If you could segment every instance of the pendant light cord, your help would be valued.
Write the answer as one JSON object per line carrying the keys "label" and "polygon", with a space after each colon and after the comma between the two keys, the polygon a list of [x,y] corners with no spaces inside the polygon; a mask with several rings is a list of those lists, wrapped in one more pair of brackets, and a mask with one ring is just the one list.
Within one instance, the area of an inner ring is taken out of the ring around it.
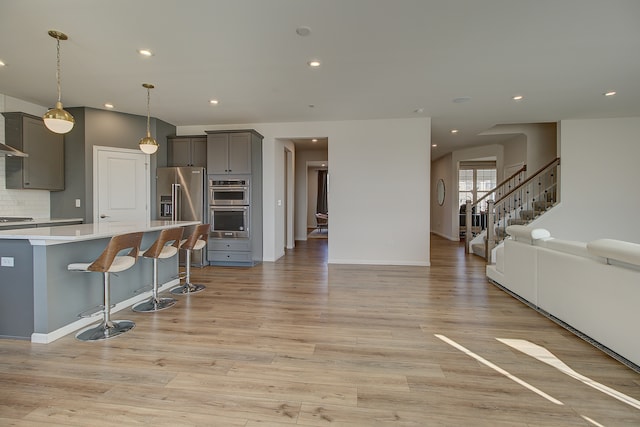
{"label": "pendant light cord", "polygon": [[147,88],[147,135],[149,138],[150,134],[150,88]]}
{"label": "pendant light cord", "polygon": [[57,65],[56,74],[57,84],[58,102],[61,102],[61,88],[60,67],[60,38],[56,36],[57,44]]}

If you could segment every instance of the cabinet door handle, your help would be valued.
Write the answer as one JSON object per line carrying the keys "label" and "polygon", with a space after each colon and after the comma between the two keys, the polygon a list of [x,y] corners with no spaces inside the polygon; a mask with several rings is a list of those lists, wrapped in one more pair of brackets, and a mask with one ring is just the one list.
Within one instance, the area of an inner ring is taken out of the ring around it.
{"label": "cabinet door handle", "polygon": [[103,214],[102,215],[101,213],[100,218],[105,219],[103,218],[107,218],[110,216]]}

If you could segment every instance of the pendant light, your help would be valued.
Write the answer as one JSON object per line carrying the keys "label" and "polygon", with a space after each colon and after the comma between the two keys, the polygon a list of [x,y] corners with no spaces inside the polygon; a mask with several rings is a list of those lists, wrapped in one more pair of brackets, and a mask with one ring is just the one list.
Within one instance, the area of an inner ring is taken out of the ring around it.
{"label": "pendant light", "polygon": [[53,30],[49,30],[47,34],[57,40],[57,69],[56,73],[58,98],[54,108],[49,110],[43,117],[45,126],[54,133],[63,134],[68,133],[74,127],[74,119],[72,115],[63,109],[61,101],[60,56],[60,40],[66,40],[68,39],[67,35],[61,32]]}
{"label": "pendant light", "polygon": [[154,85],[146,83],[144,83],[141,85],[147,89],[147,132],[146,136],[140,139],[139,143],[139,147],[143,152],[147,154],[151,154],[155,153],[158,149],[158,144],[156,140],[152,137],[150,133],[150,89],[154,89]]}

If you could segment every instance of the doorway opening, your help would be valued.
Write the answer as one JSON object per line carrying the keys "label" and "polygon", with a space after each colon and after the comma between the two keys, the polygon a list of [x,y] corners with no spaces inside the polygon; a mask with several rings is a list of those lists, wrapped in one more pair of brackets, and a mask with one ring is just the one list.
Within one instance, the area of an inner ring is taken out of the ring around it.
{"label": "doorway opening", "polygon": [[327,162],[323,161],[317,162],[316,161],[307,163],[307,238],[311,238],[328,239],[329,233],[328,185],[328,167]]}

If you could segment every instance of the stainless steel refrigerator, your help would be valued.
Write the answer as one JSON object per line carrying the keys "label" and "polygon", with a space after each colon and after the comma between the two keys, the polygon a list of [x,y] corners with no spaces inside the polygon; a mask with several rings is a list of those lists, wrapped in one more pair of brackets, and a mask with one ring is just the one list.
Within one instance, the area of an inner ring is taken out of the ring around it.
{"label": "stainless steel refrigerator", "polygon": [[[158,219],[165,220],[181,220],[190,221],[194,220],[205,222],[206,215],[205,210],[207,206],[205,186],[206,180],[206,170],[201,167],[165,167],[157,168],[156,181],[156,194]],[[206,266],[206,247],[193,253],[191,259],[191,266]],[[184,251],[180,251],[180,264],[184,265]]]}

